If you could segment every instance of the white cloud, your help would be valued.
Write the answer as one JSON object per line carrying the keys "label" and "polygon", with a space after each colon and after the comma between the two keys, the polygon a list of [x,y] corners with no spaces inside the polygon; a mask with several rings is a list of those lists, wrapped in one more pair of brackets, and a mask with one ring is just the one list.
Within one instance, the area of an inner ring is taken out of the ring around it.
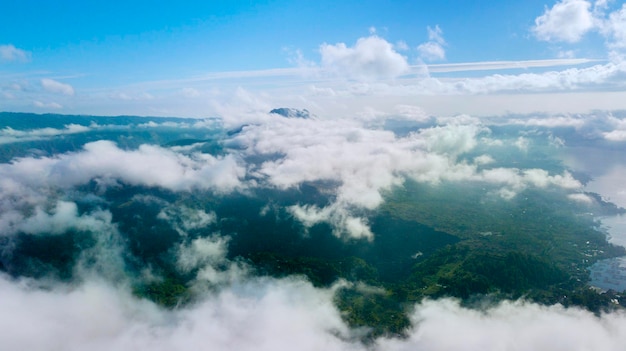
{"label": "white cloud", "polygon": [[0,45],[0,62],[12,62],[10,61],[25,62],[30,61],[31,56],[30,52],[25,51],[17,48],[11,44],[6,45]]}
{"label": "white cloud", "polygon": [[613,131],[604,133],[604,137],[608,140],[613,141],[626,141],[626,130],[615,130]]}
{"label": "white cloud", "polygon": [[82,231],[102,232],[105,227],[110,226],[112,217],[108,211],[100,211],[87,215],[79,215],[77,206],[74,202],[58,201],[50,214],[39,207],[35,208],[34,214],[20,221],[15,228],[3,228],[3,234],[14,233],[19,231],[28,234],[62,234],[72,229]]}
{"label": "white cloud", "polygon": [[60,104],[56,102],[51,102],[47,103],[36,100],[37,101],[33,101],[33,105],[40,108],[45,108],[60,109],[64,107]]}
{"label": "white cloud", "polygon": [[[547,306],[518,302],[505,302],[486,310],[473,310],[460,307],[458,301],[448,300],[426,301],[417,307],[412,319],[416,326],[407,340],[385,340],[378,343],[379,349],[392,351],[401,350],[493,350],[579,351],[590,350],[616,351],[624,348],[621,339],[626,337],[626,317],[622,312],[595,317],[591,313],[574,308],[566,309],[559,305]],[[454,330],[454,337],[450,337],[450,330]]]}
{"label": "white cloud", "polygon": [[435,64],[428,64],[428,71],[434,73],[462,72],[477,71],[502,70],[507,69],[519,69],[526,70],[534,68],[547,67],[570,66],[583,64],[600,61],[601,60],[595,60],[580,58],[561,58],[555,59],[533,60],[513,61],[489,61],[477,62],[457,63]]}
{"label": "white cloud", "polygon": [[612,130],[603,132],[602,135],[606,140],[615,141],[626,141],[626,118],[621,119],[609,115],[606,122]]}
{"label": "white cloud", "polygon": [[157,216],[157,218],[168,221],[177,232],[182,235],[186,235],[188,231],[204,228],[216,222],[217,218],[216,214],[213,211],[208,213],[200,209],[194,209],[184,206],[176,205],[178,206],[169,206],[161,210]]}
{"label": "white cloud", "polygon": [[602,28],[603,32],[611,38],[609,43],[609,47],[613,48],[624,49],[626,48],[626,4],[624,4],[620,10],[615,11],[610,14],[607,20],[603,22],[603,26]]}
{"label": "white cloud", "polygon": [[437,24],[434,29],[429,26],[427,28],[429,41],[437,42],[437,43],[441,44],[445,44],[445,40],[443,38],[443,32]]}
{"label": "white cloud", "polygon": [[445,50],[443,46],[447,44],[443,38],[443,33],[438,24],[435,28],[427,27],[428,33],[429,41],[418,46],[417,48],[421,58],[429,61],[444,60],[445,58]]}
{"label": "white cloud", "polygon": [[519,137],[518,137],[514,144],[516,147],[522,151],[527,151],[531,141],[529,139],[522,136],[521,136]]}
{"label": "white cloud", "polygon": [[[596,31],[603,35],[606,40],[607,47],[612,50],[626,49],[626,5],[622,3],[622,7],[612,12],[608,12],[610,1],[601,0],[594,3],[592,9],[592,3],[587,0],[561,0],[535,20],[535,25],[532,29],[538,39],[546,41],[563,41],[576,44],[587,32]],[[567,55],[574,54],[571,50],[563,52]],[[612,52],[611,55],[621,57],[618,53]]]}
{"label": "white cloud", "polygon": [[177,264],[181,271],[186,272],[199,268],[208,264],[221,263],[226,259],[228,238],[217,235],[216,236],[203,238],[198,238],[193,240],[188,244],[181,243],[178,249],[177,257],[178,256]]}
{"label": "white cloud", "polygon": [[401,51],[405,51],[410,49],[408,45],[405,41],[399,40],[401,41],[396,42],[395,46],[394,46],[397,50]]}
{"label": "white cloud", "polygon": [[320,46],[321,62],[322,68],[331,73],[350,78],[366,80],[380,78],[393,78],[408,72],[409,68],[406,58],[399,54],[389,42],[375,35],[358,39],[354,47],[349,47],[343,43],[339,43],[334,45],[324,44]]}
{"label": "white cloud", "polygon": [[483,154],[485,155],[481,155],[474,158],[474,163],[478,165],[485,165],[490,164],[495,162],[495,160],[489,155]]}
{"label": "white cloud", "polygon": [[344,204],[336,202],[326,207],[322,208],[309,205],[296,205],[288,207],[288,211],[306,227],[309,228],[316,224],[324,222],[330,223],[334,227],[333,234],[338,237],[347,237],[353,239],[361,239],[372,240],[374,236],[368,224],[368,219],[352,216],[347,208],[348,204]]}
{"label": "white cloud", "polygon": [[[115,100],[130,101],[143,101],[152,100],[155,98],[152,94],[145,92],[121,92],[117,91],[119,92],[114,92],[109,94],[110,98]],[[183,89],[182,93],[189,98],[188,94],[193,94],[193,92]]]}
{"label": "white cloud", "polygon": [[332,291],[313,288],[310,284],[295,280],[249,282],[238,287],[223,291],[187,308],[170,311],[161,310],[149,302],[138,300],[125,291],[120,291],[101,283],[90,282],[68,291],[57,289],[50,291],[30,290],[26,287],[9,282],[7,278],[1,277],[0,288],[3,298],[0,305],[4,312],[0,318],[0,338],[7,349],[26,349],[35,351],[55,349],[72,350],[190,350],[290,350],[297,344],[301,350],[344,350],[359,348],[359,344],[351,342],[349,332],[332,302]]}
{"label": "white cloud", "polygon": [[4,201],[0,206],[2,212],[0,215],[0,228],[2,235],[12,235],[19,232],[23,233],[36,235],[41,234],[61,234],[71,230],[98,232],[105,232],[111,228],[111,214],[107,211],[97,210],[87,214],[79,214],[77,206],[74,202],[60,201],[45,206],[52,209],[46,210],[43,206],[38,204],[26,215],[16,203],[10,204]]}
{"label": "white cloud", "polygon": [[[429,85],[437,87],[438,93],[461,93],[484,94],[511,91],[568,91],[594,87],[609,87],[620,89],[624,87],[624,77],[626,77],[626,62],[613,63],[615,62],[583,68],[572,68],[560,71],[551,71],[543,73],[526,73],[518,75],[503,75],[499,74],[476,78],[470,78],[462,80],[454,80],[436,85]],[[433,93],[437,92],[425,87]]]}
{"label": "white cloud", "polygon": [[218,193],[227,193],[243,186],[241,180],[246,171],[240,166],[234,156],[216,157],[206,154],[194,153],[190,155],[182,155],[171,150],[151,145],[142,145],[136,150],[122,150],[110,141],[98,141],[86,144],[81,152],[64,154],[49,158],[25,158],[17,159],[13,163],[0,165],[0,175],[5,178],[32,188],[39,188],[43,186],[69,188],[95,180],[104,185],[119,181],[134,185],[155,186],[177,191],[190,191],[196,189],[211,190]]}
{"label": "white cloud", "polygon": [[583,193],[574,193],[568,195],[568,198],[574,201],[586,204],[592,204],[594,201],[591,197]]}
{"label": "white cloud", "polygon": [[[4,312],[0,318],[0,338],[7,349],[40,351],[53,349],[72,350],[152,350],[293,350],[295,344],[302,350],[357,351],[443,350],[489,350],[583,351],[588,350],[621,351],[626,333],[626,316],[619,312],[597,316],[579,309],[507,301],[486,309],[475,310],[461,307],[458,301],[447,299],[423,302],[415,306],[411,319],[413,326],[406,339],[390,337],[376,339],[369,346],[356,341],[359,331],[347,328],[333,302],[334,289],[315,289],[308,283],[293,279],[275,280],[253,280],[207,295],[203,301],[173,310],[164,310],[147,301],[135,298],[127,291],[99,282],[90,281],[74,287],[60,287],[44,290],[29,287],[27,282],[13,282],[3,275],[0,279],[0,308]],[[455,337],[449,337],[452,329]]]}
{"label": "white cloud", "polygon": [[7,191],[5,182],[1,182],[0,189],[0,232],[2,236],[10,236],[20,233],[31,235],[54,235],[63,234],[69,231],[77,232],[82,236],[89,236],[93,239],[94,245],[86,248],[82,248],[73,269],[74,273],[82,277],[90,276],[95,274],[104,279],[111,279],[118,282],[127,281],[128,277],[123,257],[123,250],[117,225],[112,222],[113,216],[108,210],[95,209],[88,212],[80,213],[76,202],[61,200],[54,200],[51,194],[39,194],[33,197],[38,191],[32,188],[29,192],[18,185],[13,189]]}
{"label": "white cloud", "polygon": [[445,50],[441,44],[433,42],[427,42],[418,46],[418,50],[421,57],[426,60],[430,61],[443,60],[445,59]]}
{"label": "white cloud", "polygon": [[576,117],[567,115],[565,116],[547,116],[543,118],[516,119],[509,120],[508,123],[515,124],[519,124],[529,126],[555,127],[572,127],[579,128],[583,126],[587,123],[586,119],[580,117]]}
{"label": "white cloud", "polygon": [[[395,113],[393,117],[399,117],[403,119],[421,122],[425,122],[429,121],[434,118],[428,115],[421,107],[413,105],[401,104],[394,106]],[[386,114],[382,114],[387,118]]]}
{"label": "white cloud", "polygon": [[16,130],[10,127],[5,127],[4,129],[0,129],[0,144],[24,141],[37,140],[48,138],[60,135],[73,134],[87,132],[91,130],[91,128],[76,124],[69,124],[64,127],[64,129],[48,128],[44,128],[29,130]]}
{"label": "white cloud", "polygon": [[[265,120],[262,124],[247,127],[229,143],[243,150],[248,155],[262,156],[273,155],[272,159],[253,166],[249,174],[259,180],[259,185],[283,189],[294,188],[305,182],[330,181],[337,185],[325,190],[335,195],[332,203],[324,207],[300,204],[289,209],[307,228],[319,222],[328,222],[334,226],[336,235],[341,236],[345,235],[357,238],[371,238],[371,231],[367,230],[367,222],[361,218],[363,211],[374,210],[384,202],[384,193],[402,185],[407,177],[420,182],[437,183],[444,181],[463,181],[484,182],[507,189],[510,198],[526,187],[542,187],[553,186],[569,189],[578,189],[581,185],[569,173],[553,174],[537,169],[495,168],[484,167],[493,160],[486,157],[478,158],[474,165],[460,160],[460,156],[473,150],[484,141],[478,136],[487,130],[471,118],[459,118],[451,120],[448,124],[421,129],[406,136],[399,137],[388,131],[370,128],[356,121],[340,120],[306,120],[275,117]],[[520,145],[528,147],[528,140],[522,138]]]}
{"label": "white cloud", "polygon": [[535,25],[532,30],[538,39],[546,41],[563,41],[571,43],[578,42],[584,35],[595,27],[595,20],[591,10],[591,2],[584,0],[561,0],[555,4],[552,8],[546,8],[544,14],[535,19]]}
{"label": "white cloud", "polygon": [[212,288],[227,286],[237,283],[243,283],[249,276],[248,266],[239,261],[229,261],[226,257],[230,238],[214,234],[213,236],[197,238],[188,243],[181,243],[176,252],[177,257],[176,262],[177,267],[181,272],[186,274],[195,271],[195,280],[191,282],[191,287],[194,292],[201,295]]}
{"label": "white cloud", "polygon": [[485,169],[478,173],[471,175],[470,180],[487,182],[501,187],[499,193],[503,198],[508,199],[515,197],[518,192],[530,186],[534,187],[543,188],[554,186],[569,190],[578,190],[582,188],[582,184],[577,180],[568,172],[561,174],[550,175],[548,172],[542,169],[529,169],[523,170],[512,168],[493,168],[491,169]]}
{"label": "white cloud", "polygon": [[74,95],[74,89],[71,85],[64,83],[59,82],[55,80],[47,78],[41,79],[41,84],[44,89],[49,92],[67,95],[71,96]]}

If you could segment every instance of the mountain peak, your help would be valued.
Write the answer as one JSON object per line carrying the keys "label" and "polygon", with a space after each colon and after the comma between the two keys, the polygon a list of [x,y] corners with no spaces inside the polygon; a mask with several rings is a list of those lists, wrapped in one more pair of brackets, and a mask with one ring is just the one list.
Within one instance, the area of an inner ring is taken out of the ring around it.
{"label": "mountain peak", "polygon": [[272,109],[269,113],[277,114],[287,118],[300,118],[307,119],[311,117],[311,116],[310,112],[306,109],[301,109],[303,110],[292,108],[283,108],[285,107],[281,108]]}

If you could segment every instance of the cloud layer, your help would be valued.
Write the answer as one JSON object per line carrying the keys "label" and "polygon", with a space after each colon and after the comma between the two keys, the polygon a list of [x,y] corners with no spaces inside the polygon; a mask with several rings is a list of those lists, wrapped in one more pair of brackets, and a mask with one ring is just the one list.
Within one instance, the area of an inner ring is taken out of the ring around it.
{"label": "cloud layer", "polygon": [[76,287],[58,287],[46,290],[32,289],[28,281],[12,282],[3,276],[0,280],[0,307],[4,312],[0,318],[0,336],[8,349],[48,350],[52,349],[75,350],[213,350],[217,349],[256,350],[292,350],[295,344],[302,350],[447,350],[491,350],[516,349],[580,351],[593,349],[607,351],[621,350],[626,333],[626,316],[618,313],[597,317],[590,313],[573,308],[567,309],[558,306],[546,307],[522,302],[507,302],[482,310],[473,310],[461,307],[455,300],[427,301],[416,306],[412,316],[414,326],[407,339],[381,338],[372,345],[366,346],[353,339],[358,331],[350,330],[342,321],[332,302],[332,290],[316,289],[307,283],[293,279],[252,281],[211,294],[195,305],[171,311],[162,310],[151,303],[131,296],[128,292],[97,281],[91,281]]}

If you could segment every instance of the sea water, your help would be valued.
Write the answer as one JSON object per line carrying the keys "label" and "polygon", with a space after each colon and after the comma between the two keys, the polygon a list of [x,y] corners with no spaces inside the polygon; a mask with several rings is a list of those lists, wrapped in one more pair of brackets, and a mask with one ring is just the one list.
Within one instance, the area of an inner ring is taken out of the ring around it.
{"label": "sea water", "polygon": [[[606,200],[615,204],[620,207],[626,208],[626,158],[623,151],[616,148],[578,147],[572,148],[563,161],[571,168],[589,174],[593,180],[588,183],[584,190],[599,194]],[[591,284],[604,290],[612,289],[620,292],[626,290],[626,257],[619,257],[599,261],[589,268]],[[626,215],[618,215],[614,216],[606,216],[599,218],[602,224],[602,230],[606,232],[608,241],[613,244],[626,247]]]}
{"label": "sea water", "polygon": [[[605,290],[611,289],[620,292],[626,290],[626,257],[618,257],[599,261],[589,268],[591,281],[590,284]],[[626,215],[613,216],[602,218],[603,228],[607,231],[609,241],[615,245],[626,246]]]}
{"label": "sea water", "polygon": [[[604,290],[612,289],[620,292],[626,290],[626,257],[619,257],[600,261],[593,265],[589,268],[591,281],[591,285],[598,287]],[[626,166],[622,164],[614,164],[607,172],[594,178],[594,180],[588,184],[587,189],[600,194],[605,197],[610,201],[621,207],[626,207]],[[617,215],[600,218],[603,230],[607,233],[608,240],[613,244],[626,247],[626,215]]]}

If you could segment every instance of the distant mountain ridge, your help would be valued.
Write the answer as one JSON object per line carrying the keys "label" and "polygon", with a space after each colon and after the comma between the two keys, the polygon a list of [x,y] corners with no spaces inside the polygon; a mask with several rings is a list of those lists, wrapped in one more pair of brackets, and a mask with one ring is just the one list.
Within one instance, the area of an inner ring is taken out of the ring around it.
{"label": "distant mountain ridge", "polygon": [[[69,124],[75,124],[87,126],[93,123],[104,124],[137,124],[151,122],[196,122],[203,119],[193,118],[173,117],[135,116],[126,115],[114,116],[78,115],[54,114],[42,114],[18,112],[0,112],[0,128],[4,128],[9,127],[16,130],[32,129],[41,127],[42,122],[45,122],[45,127],[57,128],[61,128]],[[212,117],[208,117],[204,119],[209,119]]]}

